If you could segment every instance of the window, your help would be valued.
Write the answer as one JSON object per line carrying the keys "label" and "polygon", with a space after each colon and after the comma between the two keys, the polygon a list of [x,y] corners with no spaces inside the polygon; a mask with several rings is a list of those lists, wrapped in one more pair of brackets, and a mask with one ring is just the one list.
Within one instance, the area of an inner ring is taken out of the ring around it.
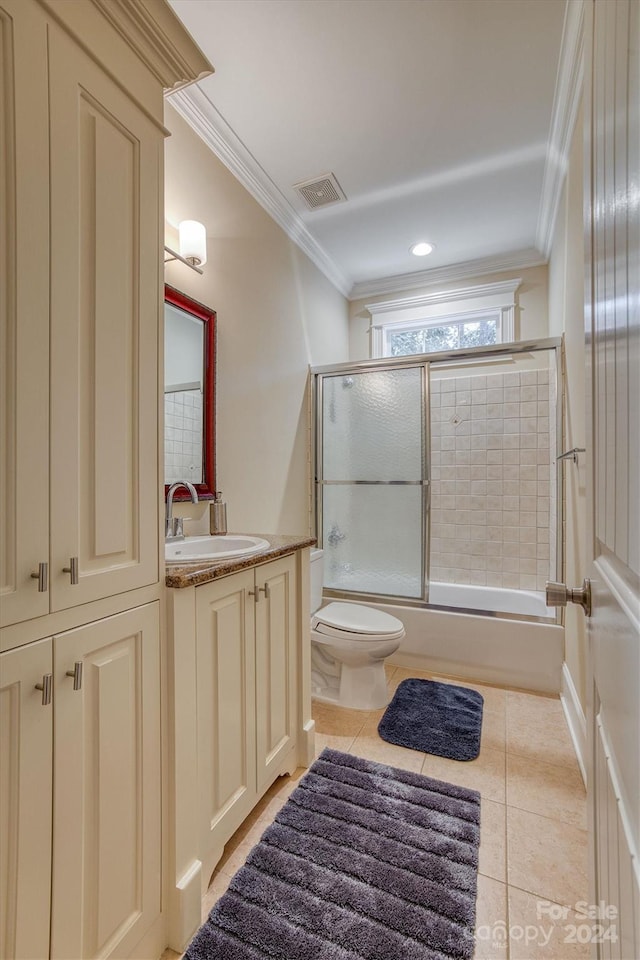
{"label": "window", "polygon": [[366,306],[372,316],[371,335],[371,357],[377,358],[436,352],[445,352],[513,341],[515,337],[515,292],[522,281],[515,280],[431,294],[417,298],[374,303]]}

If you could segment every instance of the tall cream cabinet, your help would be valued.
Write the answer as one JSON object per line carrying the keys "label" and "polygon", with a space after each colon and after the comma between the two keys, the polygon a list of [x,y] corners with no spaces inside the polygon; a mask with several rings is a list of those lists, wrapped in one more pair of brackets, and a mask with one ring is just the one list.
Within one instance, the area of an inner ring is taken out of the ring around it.
{"label": "tall cream cabinet", "polygon": [[161,716],[160,712],[161,476],[159,468],[160,328],[162,289],[163,90],[192,81],[212,69],[163,0],[0,0],[0,958],[71,958],[155,956],[165,944],[161,889]]}
{"label": "tall cream cabinet", "polygon": [[[2,301],[2,516],[0,575],[3,626],[68,609],[158,582],[158,337],[162,174],[163,168],[162,87],[157,81],[154,97],[134,86],[143,64],[99,12],[103,4],[57,2],[42,6],[34,0],[0,0],[3,64],[0,72],[2,112],[2,256],[0,260]],[[97,50],[80,44],[55,18],[75,12],[83,19],[68,26],[87,32],[93,14]]]}
{"label": "tall cream cabinet", "polygon": [[1,654],[0,739],[2,802],[0,809],[0,856],[2,884],[2,937],[0,955],[4,958],[81,958],[128,955],[161,914],[160,840],[160,739],[159,602],[155,602]]}

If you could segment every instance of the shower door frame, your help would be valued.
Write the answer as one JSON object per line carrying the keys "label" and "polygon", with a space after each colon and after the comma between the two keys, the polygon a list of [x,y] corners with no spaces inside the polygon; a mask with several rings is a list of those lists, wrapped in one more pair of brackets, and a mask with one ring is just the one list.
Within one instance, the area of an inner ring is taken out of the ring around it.
{"label": "shower door frame", "polygon": [[[309,368],[314,376],[314,394],[315,414],[312,420],[313,426],[312,444],[314,451],[314,508],[316,532],[319,547],[323,547],[323,489],[325,484],[360,486],[422,486],[422,532],[420,577],[422,588],[422,597],[391,595],[369,592],[326,589],[325,594],[330,597],[351,597],[359,599],[378,600],[393,603],[414,603],[422,605],[428,602],[430,555],[428,548],[430,537],[430,462],[429,458],[430,436],[429,369],[422,356],[416,358],[402,358],[410,362],[399,364],[393,362],[393,358]],[[357,480],[325,481],[323,475],[323,388],[325,376],[345,376],[367,372],[393,372],[401,367],[420,369],[422,442],[421,463],[421,481],[363,481]]]}
{"label": "shower door frame", "polygon": [[[432,365],[450,364],[457,366],[469,365],[476,360],[488,361],[532,352],[553,351],[555,359],[556,385],[556,517],[556,561],[555,580],[564,580],[564,546],[563,535],[564,513],[562,460],[558,459],[563,449],[565,392],[564,375],[564,337],[520,341],[451,351],[374,359],[325,365],[309,366],[312,379],[312,394],[311,441],[313,453],[313,487],[315,534],[319,547],[323,547],[323,485],[322,464],[323,420],[323,381],[325,376],[345,376],[371,371],[395,370],[408,367],[422,368],[423,409],[422,463],[423,479],[422,569],[423,597],[419,598],[365,592],[325,589],[326,597],[364,600],[389,604],[406,605],[507,619],[549,623],[550,618],[430,604],[428,598],[430,559],[431,440],[430,433],[430,369]],[[556,608],[555,623],[564,624],[564,610]],[[396,481],[380,481],[390,485],[404,483]],[[354,485],[360,483],[376,483],[371,481],[351,481]]]}

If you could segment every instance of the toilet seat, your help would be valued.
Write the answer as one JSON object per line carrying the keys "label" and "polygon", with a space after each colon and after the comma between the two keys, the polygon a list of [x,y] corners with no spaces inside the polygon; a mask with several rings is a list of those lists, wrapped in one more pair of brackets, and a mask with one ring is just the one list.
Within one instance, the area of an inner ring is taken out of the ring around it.
{"label": "toilet seat", "polygon": [[312,630],[314,634],[339,639],[346,639],[354,641],[364,641],[374,639],[378,641],[401,639],[405,633],[402,621],[382,611],[366,606],[348,603],[332,602],[317,611],[312,618]]}

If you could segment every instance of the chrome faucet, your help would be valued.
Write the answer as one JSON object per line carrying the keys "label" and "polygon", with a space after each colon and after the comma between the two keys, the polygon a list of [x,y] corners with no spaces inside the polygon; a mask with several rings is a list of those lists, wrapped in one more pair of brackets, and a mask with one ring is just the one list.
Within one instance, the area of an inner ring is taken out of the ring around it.
{"label": "chrome faucet", "polygon": [[172,513],[173,503],[173,497],[176,489],[183,486],[189,491],[192,503],[198,503],[198,496],[195,487],[188,481],[177,481],[170,486],[167,493],[166,503],[165,524],[165,541],[172,541],[184,539],[183,523],[183,517],[173,517]]}

